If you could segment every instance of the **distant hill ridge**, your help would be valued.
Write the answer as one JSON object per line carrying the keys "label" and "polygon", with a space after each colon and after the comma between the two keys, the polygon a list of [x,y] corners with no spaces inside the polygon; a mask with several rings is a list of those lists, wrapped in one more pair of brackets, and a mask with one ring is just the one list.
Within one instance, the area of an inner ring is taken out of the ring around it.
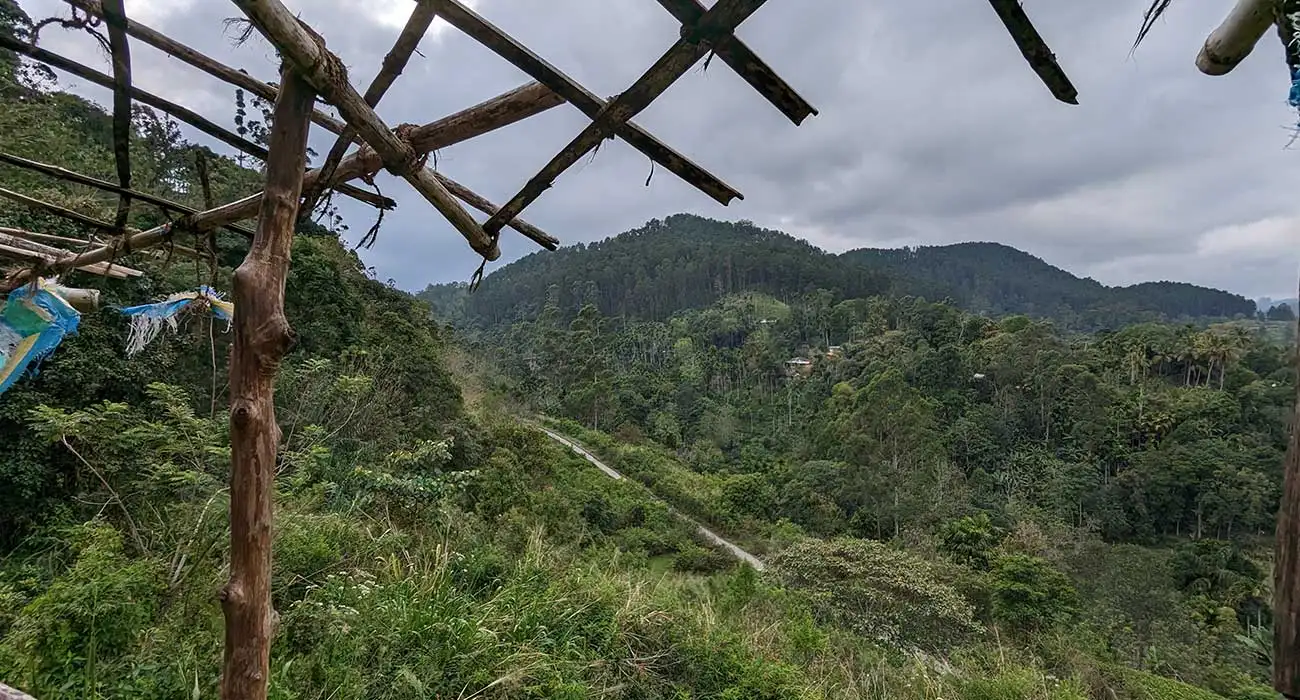
{"label": "distant hill ridge", "polygon": [[602,241],[531,254],[492,273],[472,295],[463,284],[432,285],[418,295],[431,303],[440,317],[456,322],[493,325],[536,315],[551,295],[561,309],[571,313],[585,303],[595,303],[605,315],[663,320],[680,310],[707,306],[725,295],[754,290],[786,299],[824,288],[840,299],[890,294],[919,296],[938,301],[944,299],[969,310],[990,315],[1023,314],[1052,319],[1067,327],[1087,330],[1150,320],[1196,320],[1255,315],[1255,302],[1239,295],[1180,282],[1150,282],[1124,287],[1108,287],[1090,278],[1080,278],[1023,251],[999,243],[981,242],[889,249],[864,248],[834,255],[783,232],[756,227],[748,221],[728,222],[680,213]]}

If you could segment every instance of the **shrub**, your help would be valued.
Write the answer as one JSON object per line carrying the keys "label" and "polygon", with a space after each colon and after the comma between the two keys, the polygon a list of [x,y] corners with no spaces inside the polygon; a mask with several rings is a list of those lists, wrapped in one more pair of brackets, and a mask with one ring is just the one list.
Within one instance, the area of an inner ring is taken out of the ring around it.
{"label": "shrub", "polygon": [[938,581],[928,563],[912,555],[892,549],[879,542],[841,538],[829,541],[809,540],[790,547],[771,560],[775,577],[786,586],[807,592],[819,617],[863,635],[903,647],[936,650],[948,649],[979,629],[970,606],[954,589]]}

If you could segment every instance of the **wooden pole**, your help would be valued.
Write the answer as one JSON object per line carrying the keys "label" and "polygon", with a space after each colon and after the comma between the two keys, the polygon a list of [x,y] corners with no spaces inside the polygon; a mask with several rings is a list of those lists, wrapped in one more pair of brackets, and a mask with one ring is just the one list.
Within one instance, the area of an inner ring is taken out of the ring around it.
{"label": "wooden pole", "polygon": [[385,169],[403,178],[447,219],[477,253],[489,260],[499,259],[500,253],[495,236],[489,236],[478,223],[426,168],[411,143],[390,130],[348,81],[346,70],[341,60],[325,48],[324,42],[301,22],[278,0],[232,0],[262,33],[321,95],[338,109],[347,122],[382,159]]}
{"label": "wooden pole", "polygon": [[67,219],[89,228],[111,232],[115,230],[113,225],[96,219],[64,207],[47,202],[4,188],[0,186],[0,197],[22,204],[32,209],[44,211],[55,216]]}
{"label": "wooden pole", "polygon": [[[0,256],[50,263],[69,255],[69,251],[32,240],[40,235],[20,229],[0,227]],[[141,271],[115,264],[100,262],[76,268],[88,273],[101,275],[117,279],[125,279],[129,277],[139,277],[145,275]]]}
{"label": "wooden pole", "polygon": [[[244,72],[225,65],[147,26],[128,18],[125,23],[125,30],[127,34],[222,81],[243,89],[273,104],[277,98],[277,91],[275,87]],[[335,133],[340,133],[347,125],[318,109],[313,111],[313,121]],[[95,16],[104,17],[105,13],[100,0],[63,0],[70,5]]]}
{"label": "wooden pole", "polygon": [[272,505],[274,471],[280,436],[274,413],[273,392],[277,369],[292,340],[292,332],[284,313],[284,293],[306,159],[306,149],[314,94],[310,86],[287,67],[282,72],[280,96],[275,105],[266,182],[256,233],[250,251],[233,276],[232,294],[236,309],[230,368],[230,424],[232,457],[230,493],[230,578],[221,595],[226,624],[221,696],[222,700],[264,700],[267,694],[272,627],[271,590]]}
{"label": "wooden pole", "polygon": [[[740,39],[733,34],[724,37],[714,44],[713,51],[729,67],[796,125],[800,124],[805,118],[819,113]],[[700,21],[708,9],[700,0],[657,0],[663,7],[688,29]]]}
{"label": "wooden pole", "polygon": [[990,0],[991,5],[1021,51],[1023,56],[1042,81],[1057,99],[1068,104],[1078,104],[1078,92],[1057,61],[1054,54],[1034,26],[1018,0]]}
{"label": "wooden pole", "polygon": [[606,106],[595,120],[582,131],[484,225],[484,230],[494,236],[507,221],[518,214],[552,185],[556,178],[618,129],[618,125],[625,123],[645,108],[708,52],[712,43],[732,33],[737,26],[761,7],[766,0],[718,0],[696,24],[684,30],[681,37],[631,86]]}
{"label": "wooden pole", "polygon": [[[417,2],[415,8],[400,33],[393,47],[383,59],[381,70],[374,78],[362,97],[370,108],[375,108],[388,89],[402,72],[436,15],[431,4]],[[356,130],[349,126],[337,138],[321,167],[324,182],[330,178],[356,137]],[[302,207],[307,216],[313,211],[325,188],[316,186],[307,189]]]}
{"label": "wooden pole", "polygon": [[[134,100],[155,108],[238,150],[261,160],[266,160],[267,150],[216,124],[196,112],[131,85],[128,92]],[[113,78],[80,63],[46,50],[0,34],[0,48],[10,49],[58,69],[110,89],[114,87]],[[352,187],[340,187],[340,192],[359,201],[380,208],[390,209],[395,207],[395,202]]]}
{"label": "wooden pole", "polygon": [[[560,95],[591,119],[597,119],[609,104],[591,92],[507,34],[456,0],[423,0],[435,4],[440,17],[481,44]],[[744,199],[739,192],[633,123],[624,122],[616,125],[615,133],[630,145],[658,164],[725,206],[734,198]]]}
{"label": "wooden pole", "polygon": [[1224,75],[1230,72],[1247,57],[1269,28],[1274,25],[1277,0],[1239,0],[1220,25],[1209,34],[1196,59],[1196,65],[1203,74],[1215,76]]}
{"label": "wooden pole", "polygon": [[[223,64],[134,20],[127,19],[125,27],[128,34],[220,80],[244,89],[269,101],[275,102],[277,90],[273,85],[256,79],[244,72]],[[435,171],[435,175],[447,190],[472,207],[490,216],[496,213],[496,208],[484,209],[484,204],[487,200],[441,173]],[[526,221],[516,218],[508,225],[547,249],[556,250],[559,240]],[[342,135],[348,128],[345,123],[317,109],[313,111],[313,121],[336,135]],[[69,4],[93,15],[104,16],[100,0],[63,0]],[[343,184],[338,190],[358,199],[358,193],[370,194]],[[413,145],[417,152],[427,152],[434,149],[421,147],[417,137],[413,137]],[[540,92],[545,89],[536,83],[521,89]],[[564,100],[559,96],[546,95],[546,99],[553,99],[556,105]],[[326,182],[332,182],[333,178],[327,177]],[[381,164],[373,170],[382,169]]]}
{"label": "wooden pole", "polygon": [[[152,204],[164,210],[187,214],[197,213],[197,209],[138,190],[122,188],[109,182],[88,176],[61,167],[43,163],[0,151],[0,162],[9,165],[41,173],[48,176],[106,191],[120,194],[125,193],[136,199]],[[232,224],[226,227],[232,231],[251,239],[254,230],[242,224]]]}
{"label": "wooden pole", "polygon": [[[524,119],[561,104],[563,100],[540,84],[530,83],[434,122],[412,129],[410,133],[411,142],[419,152],[428,152],[468,140]],[[175,224],[159,226],[133,235],[126,239],[116,238],[105,245],[88,252],[65,258],[50,266],[53,270],[64,271],[81,265],[110,260],[128,247],[133,251],[147,249],[166,241],[170,231],[175,225],[198,234],[256,215],[263,197],[259,192],[243,199],[185,217]],[[340,165],[331,181],[338,182],[359,178],[377,170],[383,166],[374,152],[362,151],[346,158]],[[3,289],[11,289],[31,279],[31,271],[21,271],[4,280]],[[304,186],[310,186],[321,174],[314,169],[304,179]]]}
{"label": "wooden pole", "polygon": [[114,223],[119,232],[124,232],[129,218],[131,199],[129,192],[131,187],[130,144],[132,133],[131,62],[128,38],[124,28],[126,17],[123,0],[103,0],[104,17],[106,22],[113,70],[113,139],[115,164],[121,190]]}

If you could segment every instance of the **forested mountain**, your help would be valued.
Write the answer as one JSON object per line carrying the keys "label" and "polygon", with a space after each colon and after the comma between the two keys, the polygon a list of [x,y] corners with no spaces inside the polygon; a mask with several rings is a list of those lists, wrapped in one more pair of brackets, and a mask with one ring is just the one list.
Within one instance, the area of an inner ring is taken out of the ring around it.
{"label": "forested mountain", "polygon": [[1253,302],[1241,296],[1184,283],[1170,282],[1148,282],[1125,287],[1107,287],[1090,278],[1079,278],[1028,253],[997,243],[962,243],[951,245],[896,249],[858,249],[842,256],[851,262],[882,271],[892,277],[894,292],[936,300],[947,299],[967,310],[992,315],[1023,314],[1056,320],[1066,326],[1077,328],[1097,328],[1141,321],[1249,317],[1256,313]]}
{"label": "forested mountain", "polygon": [[585,303],[594,303],[606,314],[663,320],[679,310],[707,306],[725,295],[742,291],[761,291],[781,298],[825,287],[845,296],[866,296],[886,291],[889,282],[879,273],[844,265],[840,259],[788,234],[757,228],[745,222],[729,223],[681,214],[649,222],[641,228],[599,242],[569,246],[554,252],[537,252],[493,272],[472,295],[464,285],[434,285],[419,294],[443,314],[453,318],[464,315],[480,322],[495,323],[534,317],[541,311],[550,292],[559,308],[575,312]]}
{"label": "forested mountain", "polygon": [[1254,303],[1240,296],[1188,284],[1160,282],[1110,288],[1090,279],[1082,279],[1028,254],[997,243],[973,243],[900,249],[861,249],[834,256],[789,235],[740,222],[733,224],[680,213],[597,243],[572,245],[555,253],[535,253],[491,273],[473,295],[461,284],[431,286],[420,294],[448,317],[488,325],[537,316],[548,290],[564,313],[573,313],[585,303],[594,303],[603,314],[661,321],[677,311],[707,306],[727,294],[745,291],[761,292],[785,300],[819,288],[840,300],[886,293],[950,301],[967,310],[996,315],[1016,313],[1051,319],[1068,328],[1090,330],[1127,323],[1160,320],[1223,319],[1255,315]]}

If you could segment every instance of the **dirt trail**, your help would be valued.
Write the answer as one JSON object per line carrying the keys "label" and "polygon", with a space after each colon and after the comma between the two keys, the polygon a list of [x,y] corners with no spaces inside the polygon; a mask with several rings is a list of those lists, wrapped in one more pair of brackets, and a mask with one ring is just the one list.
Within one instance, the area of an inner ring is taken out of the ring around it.
{"label": "dirt trail", "polygon": [[[762,561],[752,554],[732,543],[688,516],[680,512],[670,504],[666,504],[672,513],[695,527],[702,537],[716,545],[723,548],[740,560],[747,563],[755,569],[760,571],[764,570],[765,566]],[[567,446],[613,479],[620,480],[625,478],[622,474],[604,463],[576,442],[544,427],[537,427],[553,439]]]}

